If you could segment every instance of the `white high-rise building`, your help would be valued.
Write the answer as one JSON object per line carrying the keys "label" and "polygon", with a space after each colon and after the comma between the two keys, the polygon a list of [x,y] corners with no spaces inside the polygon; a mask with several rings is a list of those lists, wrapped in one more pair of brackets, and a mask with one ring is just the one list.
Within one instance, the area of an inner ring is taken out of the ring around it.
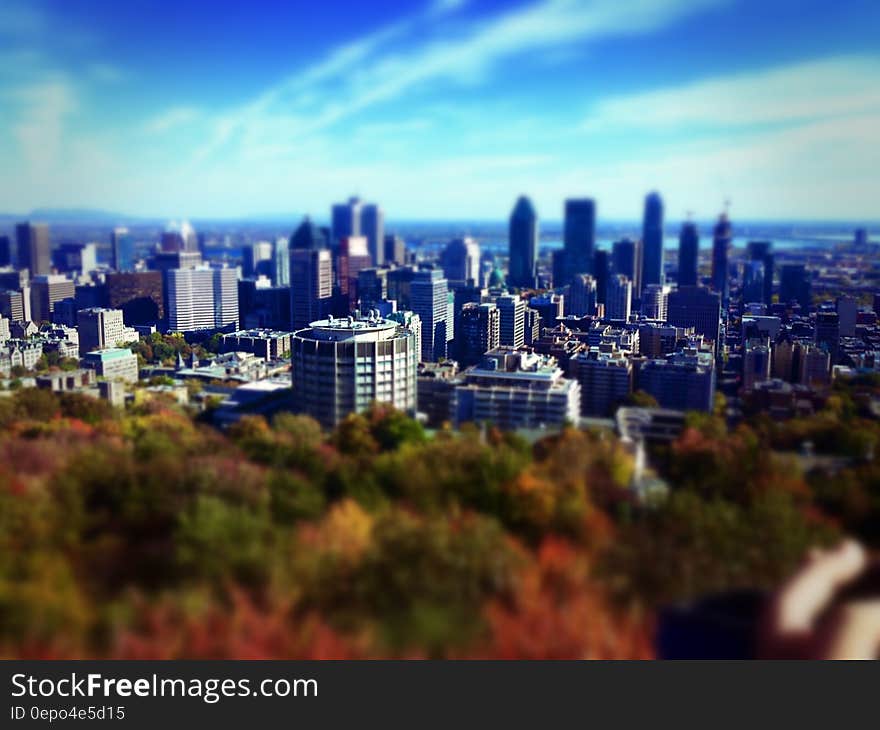
{"label": "white high-rise building", "polygon": [[410,302],[412,311],[419,315],[422,329],[421,346],[421,360],[425,362],[435,361],[447,355],[448,332],[451,328],[449,324],[449,300],[447,282],[440,270],[432,269],[415,272],[410,285]]}
{"label": "white high-rise building", "polygon": [[130,342],[138,339],[135,329],[125,328],[122,310],[105,308],[90,308],[77,311],[77,329],[80,352],[84,353],[109,348],[114,348],[120,343]]}
{"label": "white high-rise building", "polygon": [[232,324],[236,330],[238,326],[238,277],[236,269],[225,267],[213,269],[213,290],[215,321],[215,327],[223,327]]}
{"label": "white high-rise building", "polygon": [[517,348],[524,344],[525,328],[525,319],[526,303],[518,296],[508,294],[499,296],[495,301],[500,314],[500,345],[504,347]]}
{"label": "white high-rise building", "polygon": [[189,269],[171,269],[167,272],[168,298],[168,320],[170,329],[176,331],[188,331],[198,329],[222,327],[228,325],[238,326],[238,306],[237,273],[235,269],[198,267]]}

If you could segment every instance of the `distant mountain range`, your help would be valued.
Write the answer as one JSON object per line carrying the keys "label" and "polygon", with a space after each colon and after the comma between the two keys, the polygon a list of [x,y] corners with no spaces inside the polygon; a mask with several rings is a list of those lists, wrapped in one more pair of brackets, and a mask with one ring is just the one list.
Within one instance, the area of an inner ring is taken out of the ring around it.
{"label": "distant mountain range", "polygon": [[123,223],[127,221],[138,220],[130,216],[105,210],[82,208],[37,208],[28,213],[14,214],[0,214],[0,221],[7,222],[16,222],[27,221],[44,222],[52,224],[82,224],[91,223],[108,224]]}

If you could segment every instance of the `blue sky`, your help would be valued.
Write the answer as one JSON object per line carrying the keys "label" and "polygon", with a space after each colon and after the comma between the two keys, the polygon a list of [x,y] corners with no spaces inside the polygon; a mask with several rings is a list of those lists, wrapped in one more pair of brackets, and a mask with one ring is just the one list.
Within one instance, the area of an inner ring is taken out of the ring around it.
{"label": "blue sky", "polygon": [[593,196],[606,219],[636,219],[647,190],[660,189],[670,217],[714,215],[728,197],[738,218],[880,219],[880,6],[876,0],[747,0],[520,0],[516,2],[453,0],[297,3],[293,2],[74,1],[3,0],[0,9],[0,211],[22,212],[35,207],[98,207],[136,215],[222,217],[308,212],[323,218],[331,201],[356,193],[382,204],[390,218],[503,219],[520,192],[531,195],[542,218],[559,219],[564,197]]}

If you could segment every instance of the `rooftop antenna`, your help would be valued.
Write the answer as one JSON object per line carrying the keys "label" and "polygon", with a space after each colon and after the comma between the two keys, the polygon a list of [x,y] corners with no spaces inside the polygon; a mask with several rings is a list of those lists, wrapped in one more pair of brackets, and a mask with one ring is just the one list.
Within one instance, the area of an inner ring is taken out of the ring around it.
{"label": "rooftop antenna", "polygon": [[729,210],[731,205],[731,201],[729,198],[725,198],[723,205],[723,215],[726,219],[729,214]]}
{"label": "rooftop antenna", "polygon": [[691,223],[693,215],[693,211],[691,210],[687,210],[686,213],[686,220]]}

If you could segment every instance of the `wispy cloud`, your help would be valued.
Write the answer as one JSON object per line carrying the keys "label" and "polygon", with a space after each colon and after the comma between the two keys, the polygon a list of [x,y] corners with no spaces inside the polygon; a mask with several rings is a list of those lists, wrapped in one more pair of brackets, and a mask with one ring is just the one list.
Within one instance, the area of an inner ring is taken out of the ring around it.
{"label": "wispy cloud", "polygon": [[130,78],[130,74],[118,65],[106,62],[95,62],[88,65],[86,72],[90,79],[100,83],[111,84],[119,83]]}
{"label": "wispy cloud", "polygon": [[170,108],[158,115],[147,121],[144,126],[145,131],[150,134],[161,134],[196,120],[200,114],[199,110],[194,107],[188,106]]}
{"label": "wispy cloud", "polygon": [[[287,137],[306,138],[383,103],[394,101],[431,83],[441,82],[459,83],[487,79],[496,65],[511,56],[550,49],[557,52],[568,44],[583,43],[610,35],[646,33],[674,23],[684,16],[720,4],[724,0],[631,0],[625,4],[614,0],[543,0],[485,21],[474,21],[454,38],[431,36],[429,27],[438,6],[383,29],[359,41],[334,50],[324,61],[295,73],[281,83],[266,90],[250,102],[217,115],[209,141],[197,151],[196,159],[203,162],[235,139],[242,145],[277,144],[277,134],[284,129]],[[425,41],[404,52],[397,49],[394,42],[416,28],[424,32]],[[443,3],[445,11],[456,10],[457,3]]]}
{"label": "wispy cloud", "polygon": [[817,60],[781,67],[703,80],[687,85],[601,101],[586,120],[586,127],[591,130],[614,127],[667,129],[674,128],[738,127],[751,125],[810,121],[880,109],[880,56],[852,56]]}
{"label": "wispy cloud", "polygon": [[67,117],[76,107],[75,95],[67,81],[62,76],[39,84],[18,89],[11,93],[10,98],[19,108],[19,115],[13,127],[14,137],[18,140],[23,158],[28,166],[30,175],[38,176],[47,174],[61,157],[65,122]]}

